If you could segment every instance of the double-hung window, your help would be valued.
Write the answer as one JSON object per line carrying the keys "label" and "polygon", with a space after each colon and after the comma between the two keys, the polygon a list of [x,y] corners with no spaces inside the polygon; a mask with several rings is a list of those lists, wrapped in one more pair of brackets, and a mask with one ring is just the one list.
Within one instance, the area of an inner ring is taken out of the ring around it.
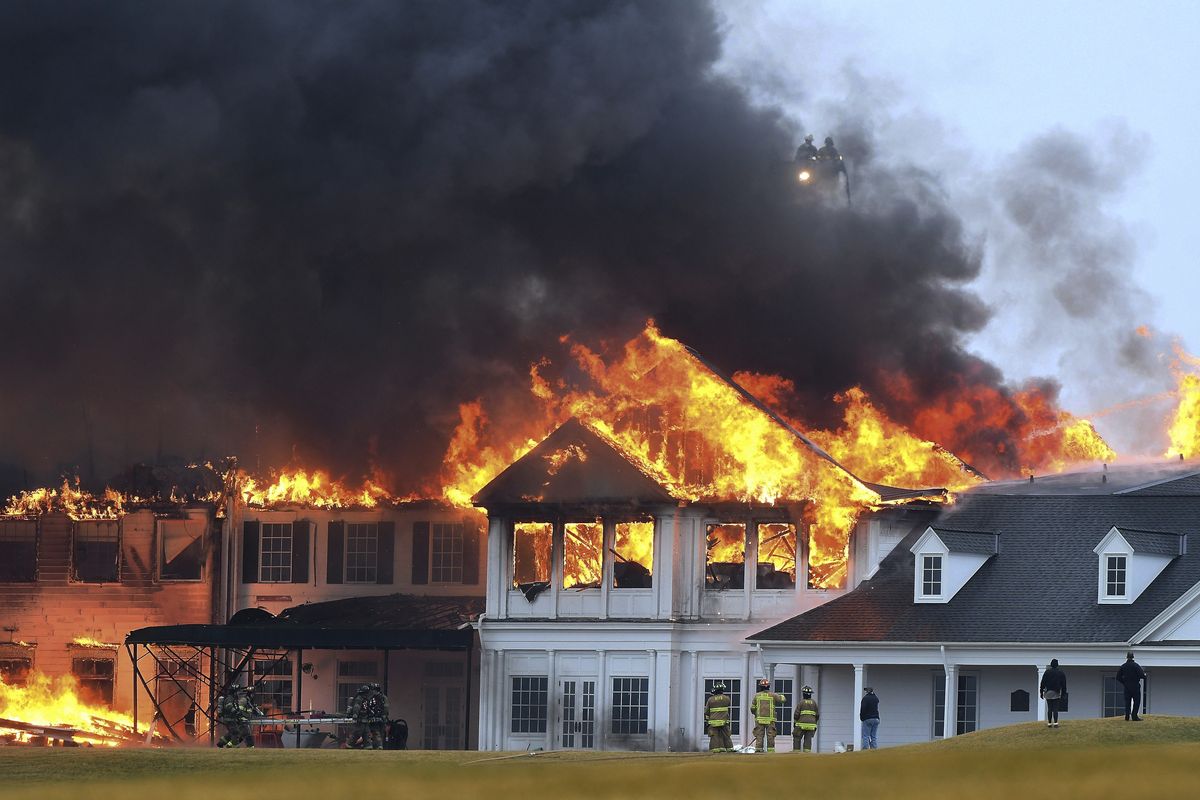
{"label": "double-hung window", "polygon": [[941,554],[922,554],[921,559],[921,593],[923,597],[938,597],[942,596],[943,558]]}
{"label": "double-hung window", "polygon": [[432,583],[463,583],[464,539],[463,523],[442,523],[434,522],[431,526],[431,566],[430,575]]}
{"label": "double-hung window", "polygon": [[1111,598],[1122,598],[1126,596],[1127,574],[1127,556],[1123,554],[1117,555],[1106,555],[1105,560],[1105,596]]}
{"label": "double-hung window", "polygon": [[376,583],[378,570],[378,544],[379,532],[377,523],[347,523],[345,527],[345,583]]}

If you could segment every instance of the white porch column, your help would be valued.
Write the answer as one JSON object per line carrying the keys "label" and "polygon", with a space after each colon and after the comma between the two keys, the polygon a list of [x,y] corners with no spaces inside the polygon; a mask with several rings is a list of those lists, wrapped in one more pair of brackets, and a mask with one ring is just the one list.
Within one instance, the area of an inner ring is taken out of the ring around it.
{"label": "white porch column", "polygon": [[852,730],[853,746],[856,751],[860,747],[862,738],[862,722],[859,717],[859,711],[864,689],[864,680],[865,664],[854,664],[854,690],[852,700]]}
{"label": "white porch column", "polygon": [[957,729],[957,665],[947,663],[944,667],[945,673],[944,714],[942,735],[945,740],[956,735]]}
{"label": "white porch column", "polygon": [[1045,700],[1041,698],[1040,693],[1041,682],[1047,667],[1041,666],[1036,666],[1037,674],[1037,682],[1033,692],[1039,696],[1035,700],[1037,708],[1037,721],[1046,721],[1046,707]]}
{"label": "white porch column", "polygon": [[548,674],[547,723],[544,750],[549,751],[554,749],[557,713],[561,700],[558,691],[556,673],[556,652],[548,649],[547,653],[548,663]]}
{"label": "white porch column", "polygon": [[492,745],[492,750],[503,750],[506,744],[505,721],[508,714],[510,697],[507,692],[508,682],[506,666],[505,653],[504,649],[496,649],[494,653],[494,660],[496,687],[494,710],[493,716],[494,734]]}
{"label": "white porch column", "polygon": [[595,730],[597,749],[602,750],[607,750],[608,719],[610,714],[611,691],[608,682],[607,651],[601,649],[596,651],[598,662],[598,672],[595,696]]}

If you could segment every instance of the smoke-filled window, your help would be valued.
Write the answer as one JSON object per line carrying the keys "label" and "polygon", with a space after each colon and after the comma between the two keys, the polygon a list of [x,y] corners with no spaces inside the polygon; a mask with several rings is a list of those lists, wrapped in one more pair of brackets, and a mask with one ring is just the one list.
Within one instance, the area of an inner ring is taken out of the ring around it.
{"label": "smoke-filled window", "polygon": [[462,523],[432,523],[431,569],[430,576],[433,583],[463,583],[464,531]]}
{"label": "smoke-filled window", "polygon": [[12,657],[0,654],[0,682],[9,686],[25,686],[32,667],[32,659],[28,657]]}
{"label": "smoke-filled window", "polygon": [[85,520],[74,523],[72,551],[73,579],[82,582],[116,582],[119,578],[119,526],[116,520]]}
{"label": "smoke-filled window", "polygon": [[648,677],[614,677],[612,681],[611,732],[617,735],[639,735],[646,734],[648,730],[648,710],[649,704]]}
{"label": "smoke-filled window", "polygon": [[260,582],[290,582],[292,577],[292,525],[288,523],[263,523],[261,527],[260,556]]}
{"label": "smoke-filled window", "polygon": [[757,525],[757,552],[756,589],[794,589],[796,584],[797,544],[797,536],[795,526],[784,523],[763,523]]}
{"label": "smoke-filled window", "polygon": [[93,656],[72,658],[72,673],[79,682],[81,696],[89,702],[111,707],[113,700],[115,669],[115,658],[108,656]]}
{"label": "smoke-filled window", "polygon": [[345,583],[375,583],[377,579],[379,527],[377,523],[347,523],[345,527]]}
{"label": "smoke-filled window", "polygon": [[619,523],[615,526],[613,588],[651,588],[653,570],[654,523],[650,521]]}
{"label": "smoke-filled window", "polygon": [[546,730],[548,709],[548,678],[544,676],[513,676],[510,711],[511,733],[527,733],[544,734]]}
{"label": "smoke-filled window", "polygon": [[516,523],[514,531],[513,586],[527,593],[544,589],[548,586],[551,579],[551,569],[553,530],[553,523],[545,522]]}
{"label": "smoke-filled window", "polygon": [[37,580],[37,524],[35,520],[15,519],[0,519],[0,582],[32,582]]}
{"label": "smoke-filled window", "polygon": [[594,522],[578,523],[567,523],[564,527],[564,560],[563,589],[599,588],[603,561],[603,525],[599,519]]}
{"label": "smoke-filled window", "polygon": [[205,522],[189,519],[159,520],[159,571],[161,580],[174,581],[199,580],[203,579],[204,555],[204,534],[207,526]]}
{"label": "smoke-filled window", "polygon": [[293,661],[289,658],[283,659],[255,659],[253,668],[255,684],[255,688],[253,700],[264,713],[269,714],[276,712],[293,710],[292,703],[293,681]]}
{"label": "smoke-filled window", "polygon": [[705,583],[707,589],[718,591],[733,589],[743,589],[745,585],[745,569],[746,525],[739,523],[711,524],[707,526],[707,550]]}

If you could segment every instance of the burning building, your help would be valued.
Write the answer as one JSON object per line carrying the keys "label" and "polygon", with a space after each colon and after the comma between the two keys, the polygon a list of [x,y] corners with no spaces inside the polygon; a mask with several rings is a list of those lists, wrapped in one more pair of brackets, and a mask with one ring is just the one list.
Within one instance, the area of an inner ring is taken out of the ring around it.
{"label": "burning building", "polygon": [[[874,570],[883,556],[915,527],[928,524],[945,493],[943,489],[901,489],[862,481],[814,443],[744,395],[738,400],[787,436],[815,472],[805,480],[853,485],[872,512],[850,517],[850,536],[817,529],[828,521],[808,498],[786,494],[765,500],[715,496],[697,497],[658,479],[611,438],[572,418],[488,483],[473,500],[488,511],[488,587],[486,612],[478,624],[482,643],[480,748],[694,750],[704,731],[700,708],[713,683],[724,682],[742,711],[733,715],[733,736],[742,735],[754,679],[765,674],[757,650],[743,640],[754,631],[843,594]],[[789,699],[780,709],[782,728],[790,730],[791,698],[802,683],[816,678],[790,666],[774,672],[775,688]]]}
{"label": "burning building", "polygon": [[[113,741],[131,730],[135,687],[133,665],[121,644],[130,631],[148,624],[214,621],[219,557],[217,503],[138,500],[113,492],[99,499],[66,482],[59,488],[29,492],[11,500],[0,519],[0,616],[5,636],[0,641],[0,713],[11,735],[23,736],[31,732],[17,723],[63,728],[57,732],[40,734],[65,741]],[[161,690],[153,675],[148,691]]]}

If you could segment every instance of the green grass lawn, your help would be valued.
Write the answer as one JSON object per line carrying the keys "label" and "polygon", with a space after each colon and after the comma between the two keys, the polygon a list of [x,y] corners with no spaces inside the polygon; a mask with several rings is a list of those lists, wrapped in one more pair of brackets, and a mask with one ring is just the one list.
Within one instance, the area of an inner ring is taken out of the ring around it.
{"label": "green grass lawn", "polygon": [[951,740],[869,752],[828,755],[553,753],[530,755],[474,753],[173,749],[143,750],[0,748],[0,797],[162,800],[225,797],[335,799],[351,796],[443,799],[536,800],[543,798],[731,798],[813,796],[820,798],[1002,798],[1009,800],[1096,798],[1166,798],[1194,796],[1200,788],[1200,719],[1152,717],[1140,724],[1114,720],[1069,721],[1057,730],[1033,723],[985,731]]}

